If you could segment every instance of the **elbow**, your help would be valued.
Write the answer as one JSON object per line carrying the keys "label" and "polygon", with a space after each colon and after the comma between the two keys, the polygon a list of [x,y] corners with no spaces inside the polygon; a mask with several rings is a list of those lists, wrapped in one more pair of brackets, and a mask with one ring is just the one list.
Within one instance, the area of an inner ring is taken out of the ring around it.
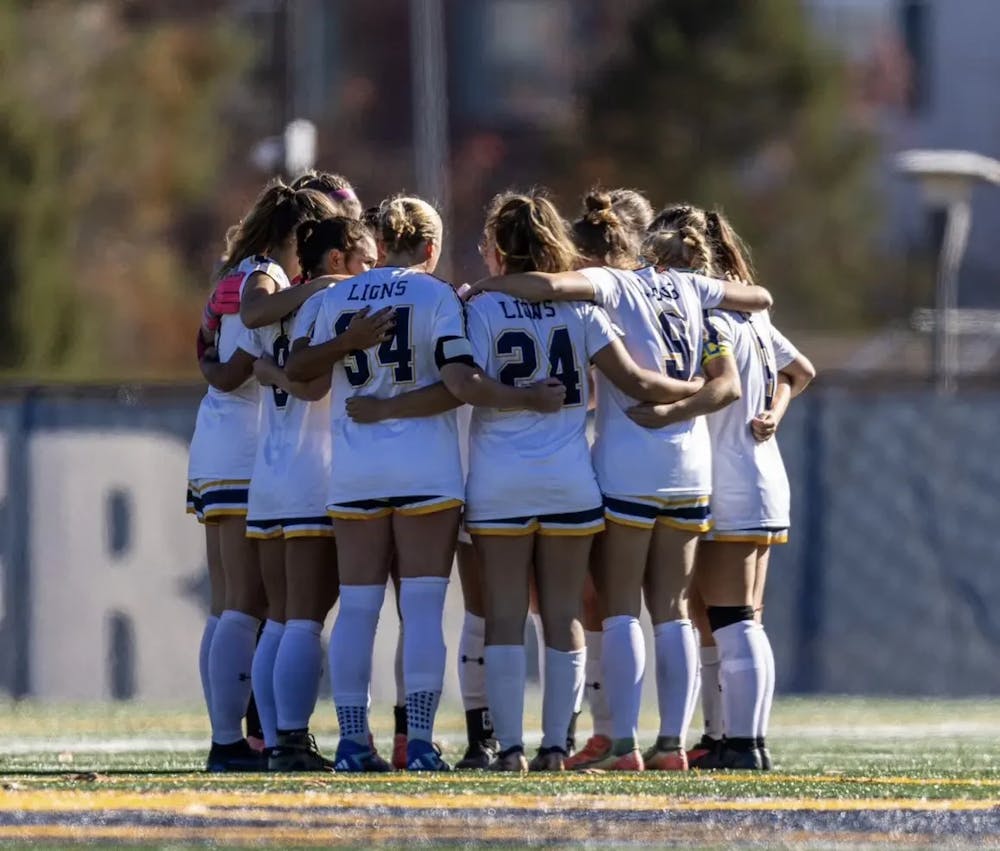
{"label": "elbow", "polygon": [[766,289],[760,287],[760,293],[758,294],[760,297],[760,310],[770,310],[773,306],[773,298],[770,292]]}
{"label": "elbow", "polygon": [[742,389],[739,380],[730,380],[724,384],[720,392],[721,401],[723,406],[729,405],[741,399],[742,395]]}

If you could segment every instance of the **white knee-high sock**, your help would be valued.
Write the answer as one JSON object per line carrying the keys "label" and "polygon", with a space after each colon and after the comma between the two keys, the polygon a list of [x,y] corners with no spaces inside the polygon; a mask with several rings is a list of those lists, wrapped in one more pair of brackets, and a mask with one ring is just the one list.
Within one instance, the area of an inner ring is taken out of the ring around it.
{"label": "white knee-high sock", "polygon": [[278,731],[285,732],[307,730],[317,702],[323,657],[321,642],[322,622],[296,618],[286,623],[275,660],[273,677]]}
{"label": "white knee-high sock", "polygon": [[210,714],[212,705],[211,696],[211,680],[209,674],[209,659],[211,646],[214,634],[219,621],[219,617],[211,614],[206,620],[199,649],[199,672],[206,706]]}
{"label": "white knee-high sock", "polygon": [[465,612],[458,652],[459,665],[458,673],[463,706],[466,711],[482,709],[488,707],[484,653],[485,637],[485,622],[484,618]]}
{"label": "white knee-high sock", "polygon": [[331,635],[328,652],[330,677],[341,736],[365,745],[369,744],[367,720],[374,640],[385,592],[385,585],[349,585],[340,587],[340,607]]}
{"label": "white knee-high sock", "polygon": [[545,675],[543,694],[543,707],[542,724],[543,730],[542,747],[548,748],[553,747],[566,748],[566,734],[573,714],[576,695],[584,678],[585,650],[569,651],[560,651],[546,646]]}
{"label": "white knee-high sock", "polygon": [[660,737],[677,738],[683,747],[692,705],[695,699],[694,685],[698,660],[697,644],[690,620],[685,619],[656,624],[654,628],[657,674],[657,689],[660,718]]}
{"label": "white knee-high sock", "polygon": [[404,625],[404,672],[409,740],[431,741],[435,716],[442,689],[446,662],[446,650],[442,626],[444,606],[449,580],[441,577],[421,577],[401,579],[400,604]]}
{"label": "white knee-high sock", "polygon": [[594,734],[613,738],[613,710],[610,702],[609,693],[610,684],[604,673],[604,632],[596,631],[585,631],[586,658],[585,663],[585,692],[592,716]]}
{"label": "white knee-high sock", "polygon": [[[612,726],[610,737],[616,740],[637,737],[642,686],[645,663],[645,644],[638,619],[630,616],[615,616],[603,620],[603,687],[601,691],[610,707]],[[598,730],[597,715],[595,711],[595,734],[609,735]],[[589,647],[587,665],[589,673],[590,668]]]}
{"label": "white knee-high sock", "polygon": [[759,718],[756,724],[756,734],[758,738],[765,738],[767,734],[774,695],[775,685],[775,662],[772,647],[764,627],[760,625],[758,638],[764,656],[765,670],[765,682],[763,699]]}
{"label": "white knee-high sock", "polygon": [[723,720],[722,695],[719,671],[720,663],[718,646],[700,647],[701,668],[700,672],[701,694],[701,701],[704,720],[704,734],[718,741],[725,733]]}
{"label": "white knee-high sock", "polygon": [[[525,649],[523,645],[494,645],[485,647],[484,652],[486,672],[486,685],[495,736],[501,749],[505,751],[513,747],[523,747],[523,719],[526,673]],[[565,724],[560,735],[565,739]]]}
{"label": "white knee-high sock", "polygon": [[720,661],[720,679],[722,687],[722,702],[725,732],[728,738],[752,739],[757,736],[756,723],[760,715],[766,684],[764,650],[759,639],[759,626],[752,620],[743,620],[712,632],[719,647]]}
{"label": "white knee-high sock", "polygon": [[539,680],[540,683],[544,683],[545,675],[545,642],[543,621],[539,612],[529,612],[529,618],[533,626],[536,640],[537,660],[537,665]]}
{"label": "white knee-high sock", "polygon": [[284,624],[268,619],[265,624],[257,645],[252,664],[252,687],[264,736],[265,747],[275,747],[277,743],[277,713],[274,682],[274,674],[275,662],[284,630]]}
{"label": "white knee-high sock", "polygon": [[395,706],[405,706],[406,702],[406,693],[404,671],[404,636],[402,624],[400,621],[394,660],[395,698]]}
{"label": "white knee-high sock", "polygon": [[256,617],[234,610],[225,610],[221,615],[213,637],[209,657],[209,678],[211,682],[212,709],[211,714],[213,743],[230,744],[243,739],[242,721],[247,709],[251,692],[251,670],[260,622]]}

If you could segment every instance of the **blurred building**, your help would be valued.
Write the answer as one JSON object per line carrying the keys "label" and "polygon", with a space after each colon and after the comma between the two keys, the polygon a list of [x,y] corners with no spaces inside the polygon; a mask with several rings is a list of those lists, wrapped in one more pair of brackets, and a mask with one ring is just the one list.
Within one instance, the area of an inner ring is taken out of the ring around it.
{"label": "blurred building", "polygon": [[[939,236],[941,222],[926,212],[915,184],[890,175],[890,156],[899,150],[917,148],[965,149],[1000,159],[1000,52],[995,48],[1000,34],[1000,4],[993,0],[804,0],[820,32],[829,38],[858,69],[864,85],[860,93],[872,110],[885,143],[887,172],[883,176],[889,202],[891,237],[907,250],[922,251]],[[1000,230],[1000,191],[980,186],[973,200],[973,227],[962,271],[960,302],[964,307],[1000,307],[1000,256],[993,245]]]}

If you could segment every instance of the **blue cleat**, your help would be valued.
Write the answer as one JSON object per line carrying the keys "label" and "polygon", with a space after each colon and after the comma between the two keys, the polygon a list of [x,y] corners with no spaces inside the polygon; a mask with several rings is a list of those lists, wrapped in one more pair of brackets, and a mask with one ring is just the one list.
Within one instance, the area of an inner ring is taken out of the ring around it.
{"label": "blue cleat", "polygon": [[333,769],[338,772],[384,772],[391,771],[391,767],[369,746],[360,744],[349,739],[341,739],[335,755]]}
{"label": "blue cleat", "polygon": [[453,769],[442,759],[440,749],[432,743],[423,740],[409,739],[407,746],[407,770],[412,771],[440,771],[447,772]]}

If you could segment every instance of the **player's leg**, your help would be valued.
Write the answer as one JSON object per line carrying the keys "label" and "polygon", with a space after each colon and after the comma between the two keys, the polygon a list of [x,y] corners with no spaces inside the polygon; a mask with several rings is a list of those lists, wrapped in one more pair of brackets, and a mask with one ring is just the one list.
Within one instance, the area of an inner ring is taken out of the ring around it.
{"label": "player's leg", "polygon": [[696,696],[698,658],[697,643],[688,613],[687,596],[694,565],[698,532],[676,527],[666,522],[658,521],[654,530],[644,585],[645,599],[653,623],[657,690],[660,720],[660,728],[655,748],[649,752],[649,768],[665,770],[685,770],[687,766],[684,747],[687,730]]}
{"label": "player's leg", "polygon": [[712,632],[719,649],[723,715],[726,740],[716,759],[702,767],[758,769],[762,767],[756,743],[757,727],[766,688],[766,667],[763,637],[753,615],[753,590],[757,564],[758,544],[748,541],[703,540],[697,549],[699,589],[704,599]]}
{"label": "player's leg", "polygon": [[460,688],[466,720],[467,748],[463,757],[456,765],[456,769],[486,769],[496,754],[493,727],[490,716],[486,685],[485,650],[485,621],[481,573],[482,569],[474,546],[460,537],[457,549],[457,558],[465,611],[458,651],[458,671]]}
{"label": "player's leg", "polygon": [[269,767],[276,771],[328,770],[333,764],[320,755],[309,732],[309,723],[317,703],[322,669],[321,635],[324,622],[337,597],[339,585],[335,542],[331,534],[285,538],[286,590],[286,623],[274,666],[274,681],[277,715],[278,747],[272,752]]}
{"label": "player's leg", "polygon": [[584,752],[570,762],[571,768],[599,767],[616,770],[635,770],[642,767],[636,741],[645,659],[645,645],[638,619],[641,611],[643,577],[652,535],[652,523],[628,524],[611,519],[604,532],[598,539],[592,569],[596,591],[606,615],[603,621],[602,658],[602,675],[612,720],[611,739],[603,753],[594,752],[593,759],[583,761]]}
{"label": "player's leg", "polygon": [[391,508],[363,507],[356,514],[351,507],[336,506],[333,513],[340,584],[340,606],[330,638],[328,668],[340,731],[340,738],[335,758],[335,768],[339,771],[384,771],[390,768],[371,748],[368,709],[375,635],[384,598],[393,544]]}
{"label": "player's leg", "polygon": [[563,770],[567,756],[565,749],[565,734],[574,710],[577,696],[584,676],[585,648],[581,616],[584,583],[587,575],[594,535],[593,531],[582,534],[550,534],[543,528],[536,537],[534,552],[535,574],[539,605],[546,640],[543,697],[543,736],[541,746],[530,766],[532,770]]}
{"label": "player's leg", "polygon": [[457,506],[436,510],[423,506],[398,508],[391,520],[400,577],[400,605],[404,638],[403,661],[407,716],[407,766],[409,770],[450,770],[433,745],[433,727],[443,687],[446,659],[443,626],[444,605],[454,558],[461,509]]}
{"label": "player's leg", "polygon": [[240,770],[258,770],[266,764],[261,755],[252,751],[243,736],[242,723],[251,694],[251,670],[260,624],[266,613],[266,599],[258,562],[256,542],[246,537],[246,524],[244,516],[223,516],[218,519],[220,552],[225,580],[225,606],[215,631],[209,656],[209,675],[211,680],[213,745],[208,768],[215,771]]}
{"label": "player's leg", "polygon": [[775,688],[775,662],[772,648],[763,623],[764,598],[771,546],[758,546],[756,569],[753,592],[755,619],[760,626],[765,666],[765,690],[759,718],[756,725],[757,740],[756,744],[761,755],[762,768],[770,771],[772,763],[766,740]]}
{"label": "player's leg", "polygon": [[[585,699],[590,711],[593,731],[581,751],[583,761],[589,761],[594,754],[604,754],[609,751],[612,739],[612,719],[608,696],[608,690],[605,685],[602,671],[603,661],[603,623],[606,613],[595,586],[593,576],[588,573],[584,587],[582,622],[584,628],[586,655],[584,688],[577,696],[574,714],[567,737],[567,752],[570,756],[566,766],[571,768],[570,762],[577,756],[576,743],[577,724]],[[595,558],[603,532],[597,536],[591,555],[591,563]]]}
{"label": "player's leg", "polygon": [[265,750],[269,753],[277,745],[277,715],[274,686],[274,664],[284,630],[286,590],[285,575],[285,545],[282,537],[258,541],[258,556],[267,604],[267,617],[257,643],[251,670],[253,692],[264,735]]}
{"label": "player's leg", "polygon": [[699,573],[697,569],[698,558],[696,553],[696,567],[689,590],[688,607],[691,620],[699,639],[700,668],[699,679],[704,727],[702,737],[687,753],[688,762],[691,767],[701,767],[701,762],[708,757],[713,759],[722,742],[724,732],[721,689],[719,671],[719,651],[711,631],[705,604],[700,590]]}
{"label": "player's leg", "polygon": [[199,671],[207,709],[211,715],[211,680],[209,674],[209,659],[212,641],[220,617],[225,607],[225,578],[222,566],[218,524],[214,523],[203,523],[206,541],[206,555],[210,586],[210,609],[203,632],[199,650]]}
{"label": "player's leg", "polygon": [[397,558],[394,554],[389,571],[395,596],[398,630],[394,659],[394,674],[395,696],[393,711],[394,725],[393,746],[391,760],[392,767],[403,771],[407,766],[407,732],[408,728],[406,706],[406,694],[404,672],[404,637],[400,599],[400,578]]}
{"label": "player's leg", "polygon": [[473,529],[473,539],[481,564],[482,596],[485,625],[485,643],[484,652],[487,692],[494,730],[500,752],[489,768],[504,771],[527,771],[527,762],[524,756],[523,719],[526,678],[524,631],[529,602],[528,588],[534,542],[533,527],[529,524],[517,529],[504,530],[513,534],[482,534]]}

